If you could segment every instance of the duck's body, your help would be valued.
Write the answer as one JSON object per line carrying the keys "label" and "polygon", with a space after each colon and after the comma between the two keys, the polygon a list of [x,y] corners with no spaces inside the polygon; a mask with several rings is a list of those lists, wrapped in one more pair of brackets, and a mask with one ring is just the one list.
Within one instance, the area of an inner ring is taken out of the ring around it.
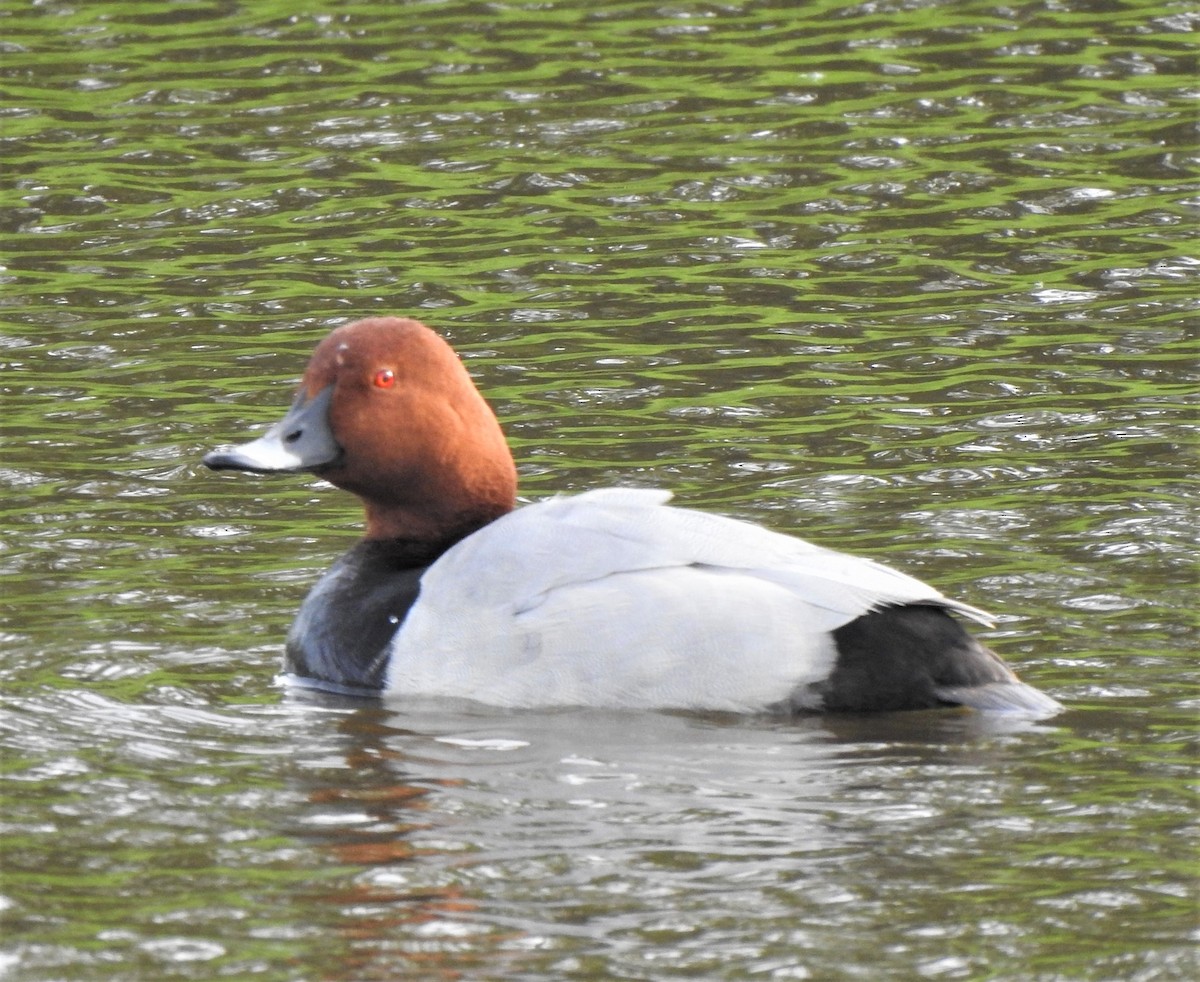
{"label": "duck's body", "polygon": [[[949,611],[988,624],[988,616],[898,571],[733,519],[668,506],[666,492],[612,488],[513,509],[512,457],[497,458],[494,419],[443,341],[417,322],[382,319],[342,327],[317,349],[301,394],[284,424],[238,451],[206,457],[209,466],[257,470],[309,469],[359,493],[368,505],[368,536],[338,561],[309,594],[288,638],[286,668],[295,676],[342,690],[468,698],[503,707],[580,706],[748,711],[885,710],[957,705],[1048,715],[1060,708],[1054,700],[1019,681],[999,658],[968,635]],[[389,414],[389,397],[401,373],[410,391],[407,410]],[[428,406],[449,394],[449,407]],[[415,360],[420,371],[399,371]]]}

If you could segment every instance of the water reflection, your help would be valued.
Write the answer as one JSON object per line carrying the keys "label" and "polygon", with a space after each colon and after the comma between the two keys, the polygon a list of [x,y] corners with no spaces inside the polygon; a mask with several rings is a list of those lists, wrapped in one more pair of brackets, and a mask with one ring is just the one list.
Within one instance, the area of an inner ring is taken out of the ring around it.
{"label": "water reflection", "polygon": [[[1194,352],[1194,15],[1175,3],[797,5],[789,0],[694,4],[343,4],[311,16],[289,4],[83,4],[49,0],[4,11],[0,142],[9,197],[0,207],[4,456],[1,465],[5,821],[0,965],[9,979],[534,977],[1190,979],[1196,976],[1194,810],[1195,629]],[[282,637],[306,588],[355,535],[357,508],[313,483],[263,484],[227,495],[190,465],[216,435],[262,421],[331,323],[373,313],[417,314],[450,334],[510,429],[529,497],[612,484],[670,485],[684,500],[887,561],[1001,615],[993,642],[1024,675],[1072,705],[1053,727],[978,733],[968,718],[768,721],[366,708],[296,701],[272,687]]]}
{"label": "water reflection", "polygon": [[[607,958],[633,926],[628,917],[649,897],[675,905],[676,923],[669,929],[637,915],[637,931],[680,959],[691,960],[727,909],[728,890],[831,891],[830,875],[863,861],[860,851],[883,824],[904,827],[948,819],[938,788],[992,771],[1008,759],[1008,736],[1054,730],[1029,723],[956,712],[899,714],[885,717],[815,717],[790,720],[690,714],[631,714],[596,712],[505,713],[467,704],[414,701],[399,708],[306,692],[288,696],[293,705],[337,707],[340,756],[294,777],[306,802],[298,835],[345,873],[319,900],[331,909],[328,926],[339,953],[328,960],[323,978],[383,978],[420,970],[435,975],[473,965],[512,970],[547,963],[545,958]],[[898,797],[895,784],[905,780],[935,785]],[[992,805],[1003,810],[1007,796],[999,793]],[[794,908],[792,918],[817,916]]]}

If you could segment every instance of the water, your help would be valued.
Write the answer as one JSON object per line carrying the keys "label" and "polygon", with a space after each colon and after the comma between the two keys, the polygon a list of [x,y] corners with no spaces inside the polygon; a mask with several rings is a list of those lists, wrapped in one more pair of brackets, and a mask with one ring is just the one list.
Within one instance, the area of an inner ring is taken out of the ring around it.
{"label": "water", "polygon": [[[507,4],[49,3],[0,10],[4,478],[2,975],[6,979],[1189,979],[1196,973],[1195,726],[1196,202],[1195,13],[1182,3],[949,3]],[[1048,724],[1015,727],[956,713],[789,721],[661,714],[505,713],[464,705],[377,706],[286,692],[275,679],[283,634],[308,584],[356,534],[354,502],[306,478],[220,477],[197,466],[202,451],[276,417],[311,348],[333,323],[376,312],[419,315],[453,338],[511,433],[526,498],[613,484],[671,487],[685,505],[722,511],[893,563],[999,615],[988,642],[1070,710]]]}

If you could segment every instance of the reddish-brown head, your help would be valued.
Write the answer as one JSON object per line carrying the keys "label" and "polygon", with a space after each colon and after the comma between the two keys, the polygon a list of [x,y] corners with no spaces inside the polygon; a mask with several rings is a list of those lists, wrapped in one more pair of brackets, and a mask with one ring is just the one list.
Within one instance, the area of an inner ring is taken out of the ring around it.
{"label": "reddish-brown head", "polygon": [[362,497],[366,511],[368,540],[406,540],[409,552],[435,552],[514,508],[517,473],[498,421],[448,344],[418,321],[376,317],[337,328],[315,349],[295,401],[285,417],[260,437],[242,446],[207,454],[203,460],[210,468],[270,472],[311,471]]}
{"label": "reddish-brown head", "polygon": [[433,540],[462,536],[514,508],[517,476],[511,454],[497,420],[449,344],[415,319],[371,318],[336,328],[315,350],[301,384],[310,400],[332,385],[328,416],[331,431],[342,452],[336,461],[317,470],[320,476],[362,498],[366,509],[368,539],[404,538]]}

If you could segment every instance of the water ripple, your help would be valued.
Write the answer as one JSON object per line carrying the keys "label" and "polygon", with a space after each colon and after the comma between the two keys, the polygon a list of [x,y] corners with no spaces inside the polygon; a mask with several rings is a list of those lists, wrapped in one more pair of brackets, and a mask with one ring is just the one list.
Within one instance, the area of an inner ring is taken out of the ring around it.
{"label": "water ripple", "polygon": [[[10,978],[708,977],[1190,978],[1194,851],[1181,821],[1194,759],[1194,399],[1197,391],[1193,14],[1170,4],[998,6],[964,3],[645,5],[342,4],[317,14],[274,3],[93,5],[47,1],[6,16],[0,144],[10,194],[0,208],[4,463],[2,738],[6,773],[2,968]],[[356,534],[357,508],[314,480],[223,482],[200,471],[201,451],[275,417],[315,341],[334,323],[381,312],[418,314],[449,334],[508,426],[528,498],[606,484],[672,486],[681,499],[892,562],[998,614],[992,645],[1072,708],[1055,727],[994,728],[968,717],[801,721],[488,713],[476,707],[376,707],[283,693],[275,681],[281,639],[307,585]]]}

